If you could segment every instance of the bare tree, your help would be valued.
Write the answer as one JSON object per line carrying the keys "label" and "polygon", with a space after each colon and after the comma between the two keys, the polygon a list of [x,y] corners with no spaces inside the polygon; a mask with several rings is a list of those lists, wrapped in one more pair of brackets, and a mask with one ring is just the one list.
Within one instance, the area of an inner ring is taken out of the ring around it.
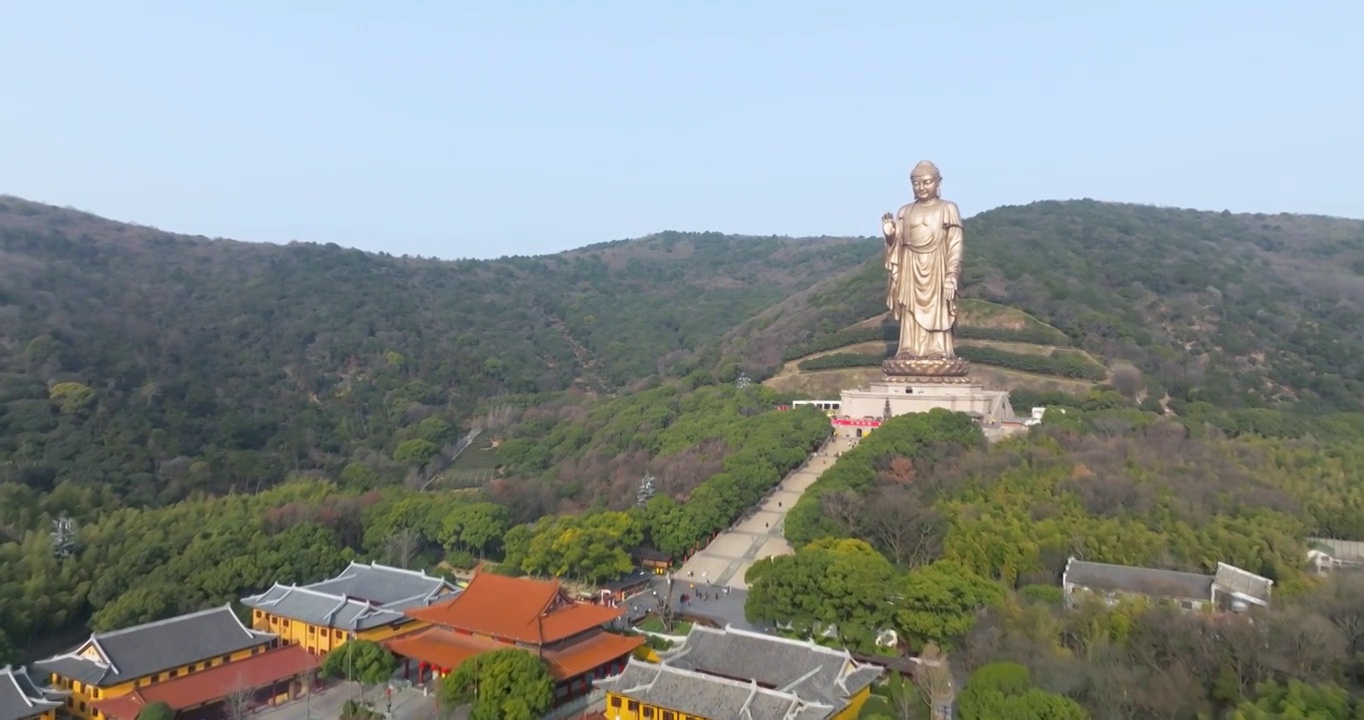
{"label": "bare tree", "polygon": [[484,416],[476,421],[476,425],[486,430],[495,432],[509,426],[516,420],[520,413],[515,407],[509,404],[502,404],[491,408]]}
{"label": "bare tree", "polygon": [[254,691],[249,688],[243,688],[227,694],[223,700],[225,713],[227,720],[247,720],[250,714]]}
{"label": "bare tree", "polygon": [[320,668],[314,667],[304,671],[297,676],[297,679],[305,696],[310,696],[317,679],[320,673]]}
{"label": "bare tree", "polygon": [[655,459],[650,464],[659,480],[659,492],[676,498],[684,496],[691,492],[706,479],[720,472],[723,467],[723,458],[732,451],[723,439],[713,438],[705,440],[690,448]]}
{"label": "bare tree", "polygon": [[1167,667],[1152,671],[1140,688],[1140,709],[1134,716],[1167,718],[1188,717],[1208,717],[1211,709],[1208,705],[1207,696],[1202,677],[1181,662],[1174,662]]}
{"label": "bare tree", "polygon": [[1294,608],[1289,610],[1277,611],[1270,617],[1268,632],[1271,646],[1277,650],[1275,656],[1281,666],[1280,670],[1308,682],[1320,680],[1328,677],[1338,659],[1345,655],[1345,640],[1340,631],[1331,621],[1323,617]]}
{"label": "bare tree", "polygon": [[1218,625],[1216,634],[1220,656],[1219,663],[1221,670],[1228,673],[1243,694],[1249,694],[1258,684],[1271,680],[1273,673],[1268,655],[1266,633],[1261,625],[1244,616],[1232,616],[1217,620]]}
{"label": "bare tree", "polygon": [[885,470],[878,475],[878,479],[897,484],[906,484],[914,481],[917,475],[917,470],[909,457],[898,456],[891,459]]}
{"label": "bare tree", "polygon": [[853,519],[860,524],[860,535],[872,544],[886,552],[896,564],[915,567],[931,562],[941,555],[943,542],[947,529],[947,521],[945,517],[910,491],[898,486],[891,486],[877,492],[869,502],[858,502],[858,517]]}
{"label": "bare tree", "polygon": [[659,612],[659,618],[663,628],[666,633],[673,633],[677,625],[682,619],[680,613],[673,605],[670,600]]}
{"label": "bare tree", "polygon": [[1118,361],[1113,364],[1110,382],[1118,392],[1130,399],[1136,400],[1144,384],[1141,371],[1129,362],[1123,361]]}
{"label": "bare tree", "polygon": [[898,720],[922,720],[928,716],[926,704],[911,681],[897,673],[891,677],[887,683],[888,698],[894,717]]}
{"label": "bare tree", "polygon": [[409,569],[413,559],[420,548],[421,536],[414,528],[404,528],[385,540],[385,553],[388,560],[399,568]]}
{"label": "bare tree", "polygon": [[918,665],[915,671],[914,680],[924,702],[929,705],[931,716],[935,720],[950,720],[945,711],[954,702],[955,692],[953,687],[951,667],[947,655],[935,644],[931,643],[924,647],[918,659]]}
{"label": "bare tree", "polygon": [[[1088,661],[1070,668],[1076,687],[1066,689],[1067,693],[1095,711],[1094,720],[1126,720],[1140,715],[1141,703],[1140,690],[1145,684],[1147,675],[1128,663],[1121,648],[1109,646],[1094,654]],[[1044,657],[1048,654],[1043,652],[1032,657]]]}
{"label": "bare tree", "polygon": [[1356,573],[1337,573],[1329,578],[1321,592],[1315,593],[1306,599],[1306,606],[1310,609],[1330,620],[1340,632],[1345,642],[1348,654],[1352,656],[1364,650],[1364,575]]}
{"label": "bare tree", "polygon": [[820,496],[821,505],[824,514],[839,524],[843,529],[851,534],[860,536],[860,518],[864,505],[864,501],[860,495],[850,490],[840,490],[826,493]]}

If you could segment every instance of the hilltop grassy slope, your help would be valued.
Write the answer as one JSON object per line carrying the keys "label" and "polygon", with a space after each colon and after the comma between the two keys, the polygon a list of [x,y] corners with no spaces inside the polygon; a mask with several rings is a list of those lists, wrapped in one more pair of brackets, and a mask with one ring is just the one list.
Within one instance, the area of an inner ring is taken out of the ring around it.
{"label": "hilltop grassy slope", "polygon": [[[958,354],[973,361],[973,376],[991,389],[1027,390],[1037,393],[1059,392],[1081,393],[1110,378],[1110,371],[1089,352],[1072,347],[1067,335],[1021,311],[972,298],[963,300],[957,330]],[[823,337],[810,344],[793,346],[784,356],[789,359],[765,384],[784,392],[833,397],[844,387],[861,386],[880,377],[880,362],[896,351],[899,328],[885,313]]]}
{"label": "hilltop grassy slope", "polygon": [[[963,291],[966,296],[1024,312],[1065,335],[1064,342],[1049,343],[1023,325],[981,339],[1066,345],[1088,352],[1116,372],[1108,380],[1133,397],[1170,398],[1176,404],[1202,400],[1226,407],[1253,407],[1285,403],[1307,410],[1360,409],[1364,402],[1364,222],[1312,216],[1243,215],[1096,202],[1084,200],[999,208],[968,219]],[[884,276],[874,247],[863,265],[843,277],[833,278],[772,308],[727,335],[721,353],[757,375],[770,376],[791,360],[844,344],[836,335],[883,313]]]}
{"label": "hilltop grassy slope", "polygon": [[566,390],[615,391],[670,367],[752,315],[809,286],[817,277],[840,274],[860,262],[866,251],[849,240],[769,238],[673,233],[588,247],[560,255],[452,262],[396,257],[316,244],[266,245],[177,235],[8,197],[0,197],[0,485],[8,481],[44,491],[69,481],[147,502],[170,500],[196,490],[257,489],[295,470],[335,470],[357,459],[367,468],[351,474],[362,484],[405,475],[457,436],[481,401],[492,396]]}

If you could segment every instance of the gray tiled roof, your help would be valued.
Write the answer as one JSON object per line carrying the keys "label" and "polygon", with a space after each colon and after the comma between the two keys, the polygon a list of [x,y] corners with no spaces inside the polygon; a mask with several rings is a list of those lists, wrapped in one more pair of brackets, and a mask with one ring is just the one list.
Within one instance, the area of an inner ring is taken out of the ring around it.
{"label": "gray tiled roof", "polygon": [[847,652],[830,649],[816,644],[731,628],[719,630],[697,625],[693,627],[686,639],[680,646],[660,654],[661,661],[668,666],[731,678],[754,681],[761,686],[794,694],[807,701],[842,708],[854,694],[871,684],[882,673],[879,668],[856,663]]}
{"label": "gray tiled roof", "polygon": [[399,610],[391,610],[374,607],[363,601],[319,592],[305,587],[277,585],[263,594],[242,599],[244,605],[297,621],[317,626],[359,631],[410,620]]}
{"label": "gray tiled roof", "polygon": [[864,665],[848,673],[843,680],[843,687],[848,688],[850,693],[855,693],[872,684],[883,675],[884,671],[881,667],[873,665]]}
{"label": "gray tiled roof", "polygon": [[833,716],[835,707],[807,702],[795,695],[761,688],[755,683],[716,677],[680,668],[644,663],[631,658],[620,675],[596,681],[595,686],[641,702],[677,711],[689,715],[730,720],[824,720]]}
{"label": "gray tiled roof", "polygon": [[[104,687],[130,681],[156,673],[269,643],[277,637],[272,634],[251,630],[241,623],[228,604],[220,607],[114,631],[92,634],[89,639],[69,652],[34,663],[35,668],[99,687]],[[102,661],[81,658],[80,653],[93,647]]]}
{"label": "gray tiled roof", "polygon": [[601,589],[615,591],[634,586],[648,584],[652,582],[656,576],[651,572],[643,570],[637,570],[614,579],[601,585]]}
{"label": "gray tiled roof", "polygon": [[1234,566],[1219,562],[1214,578],[1215,583],[1219,589],[1242,594],[1268,603],[1271,597],[1273,581],[1243,570]]}
{"label": "gray tiled roof", "polygon": [[334,578],[305,586],[319,592],[356,598],[380,606],[388,607],[397,604],[430,597],[440,593],[451,591],[455,588],[442,578],[429,576],[422,571],[407,570],[372,563],[368,564],[351,563],[341,574]]}
{"label": "gray tiled roof", "polygon": [[1118,592],[1170,598],[1211,600],[1213,577],[1194,573],[1079,561],[1072,558],[1068,563],[1063,580],[1068,584],[1103,592]]}
{"label": "gray tiled roof", "polygon": [[304,586],[289,586],[277,584],[265,592],[242,600],[244,605],[269,612],[275,615],[314,625],[356,631],[361,631],[410,620],[402,611],[427,606],[437,599],[450,596],[457,589],[441,578],[428,576],[421,572],[404,570],[380,565],[353,563],[335,578]]}
{"label": "gray tiled roof", "polygon": [[38,686],[28,675],[24,668],[15,668],[5,666],[0,669],[0,720],[19,720],[39,715],[48,710],[62,706],[65,693]]}

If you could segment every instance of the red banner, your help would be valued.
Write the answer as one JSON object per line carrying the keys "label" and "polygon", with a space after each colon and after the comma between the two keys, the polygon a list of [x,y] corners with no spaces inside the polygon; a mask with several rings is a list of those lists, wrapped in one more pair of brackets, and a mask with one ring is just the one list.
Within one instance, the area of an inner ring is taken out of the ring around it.
{"label": "red banner", "polygon": [[881,424],[881,420],[859,419],[848,419],[834,418],[831,423],[837,426],[860,427],[877,427]]}

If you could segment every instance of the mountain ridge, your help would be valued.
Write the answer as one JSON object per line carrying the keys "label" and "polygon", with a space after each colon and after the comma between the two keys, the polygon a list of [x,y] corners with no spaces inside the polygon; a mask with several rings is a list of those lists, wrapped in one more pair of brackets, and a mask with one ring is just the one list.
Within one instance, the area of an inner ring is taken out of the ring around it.
{"label": "mountain ridge", "polygon": [[[1145,394],[1250,407],[1291,403],[1319,409],[1356,409],[1364,381],[1364,337],[1358,329],[1364,322],[1364,221],[1316,216],[1230,214],[1089,201],[1044,201],[988,211],[967,219],[962,295],[1018,309],[1062,330],[1075,346],[1110,362],[1123,361],[1139,369]],[[762,377],[774,372],[790,347],[806,346],[883,313],[884,273],[876,256],[843,277],[828,280],[769,309],[727,334],[720,353]]]}
{"label": "mountain ridge", "polygon": [[[664,372],[750,314],[805,286],[810,269],[837,273],[857,259],[839,239],[728,238],[712,233],[665,233],[631,244],[612,244],[542,257],[449,261],[404,258],[312,243],[246,243],[179,235],[8,197],[0,201],[0,456],[0,478],[47,490],[72,477],[151,500],[171,500],[197,490],[254,489],[298,470],[336,470],[358,460],[389,479],[411,473],[432,457],[431,447],[396,460],[397,446],[416,439],[439,446],[470,422],[486,398],[551,391],[616,392]],[[431,417],[447,426],[438,432],[419,429]]]}
{"label": "mountain ridge", "polygon": [[[526,406],[542,393],[620,393],[685,375],[693,385],[733,381],[741,371],[765,380],[795,353],[855,326],[877,327],[884,281],[877,238],[794,238],[667,232],[632,241],[611,241],[548,256],[449,261],[399,257],[313,243],[247,243],[179,235],[5,196],[0,206],[0,479],[48,492],[66,482],[97,486],[141,502],[169,502],[196,491],[258,490],[294,472],[335,472],[357,464],[385,484],[429,472],[444,447],[503,396]],[[1074,347],[1113,370],[1106,382],[1134,401],[1169,399],[1176,412],[1202,401],[1228,407],[1292,406],[1326,411],[1358,409],[1364,388],[1364,222],[1312,216],[1242,215],[1084,201],[1047,201],[989,211],[968,218],[962,304],[1012,313],[1009,327],[963,327],[963,338]]]}

